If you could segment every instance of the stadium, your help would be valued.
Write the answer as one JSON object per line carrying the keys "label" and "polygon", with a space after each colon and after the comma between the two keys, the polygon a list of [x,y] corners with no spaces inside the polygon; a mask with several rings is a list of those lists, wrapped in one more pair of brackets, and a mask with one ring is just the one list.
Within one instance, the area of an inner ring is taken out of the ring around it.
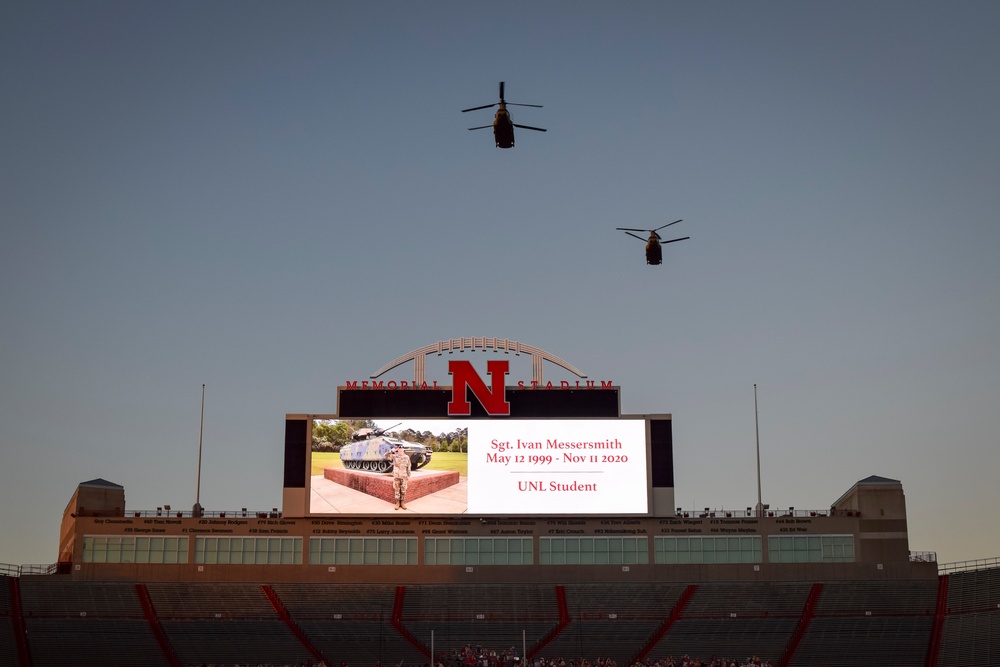
{"label": "stadium", "polygon": [[[933,553],[910,551],[903,483],[875,474],[845,486],[844,494],[822,507],[676,508],[671,414],[622,415],[619,387],[604,382],[545,382],[541,370],[546,361],[582,377],[570,364],[542,350],[504,339],[466,338],[438,342],[399,358],[365,381],[339,386],[336,413],[285,415],[282,508],[221,510],[126,507],[124,487],[100,478],[79,483],[61,519],[58,562],[44,570],[7,566],[0,599],[0,663],[20,667],[243,665],[436,665],[460,667],[767,664],[784,667],[935,667],[1000,664],[1000,563],[997,559],[942,565]],[[507,362],[489,361],[484,374],[467,361],[449,361],[450,387],[426,382],[425,357],[476,349],[532,357],[532,379],[509,385]],[[427,454],[407,469],[406,484],[373,467],[401,442]],[[372,426],[356,440],[358,465],[348,466],[347,442],[321,447],[320,430],[348,432],[360,422]],[[450,458],[413,441],[447,423]],[[413,381],[375,379],[412,361]]]}

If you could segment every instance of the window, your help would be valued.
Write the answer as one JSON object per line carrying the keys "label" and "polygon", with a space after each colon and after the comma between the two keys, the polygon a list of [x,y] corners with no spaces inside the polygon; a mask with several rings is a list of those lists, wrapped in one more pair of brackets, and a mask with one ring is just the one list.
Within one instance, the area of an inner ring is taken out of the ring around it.
{"label": "window", "polygon": [[512,538],[472,537],[470,538],[425,538],[424,543],[425,551],[424,558],[425,564],[478,565],[518,565],[533,564],[532,538]]}
{"label": "window", "polygon": [[806,536],[768,536],[769,562],[778,563],[821,563],[854,562],[855,558],[854,539],[853,535],[810,535]]}
{"label": "window", "polygon": [[374,565],[417,565],[417,537],[401,538],[325,537],[311,537],[309,543],[309,563],[315,565],[361,564]]}
{"label": "window", "polygon": [[721,563],[760,563],[762,559],[762,537],[756,536],[724,537],[707,536],[701,537],[675,537],[659,536],[654,538],[654,562],[658,564]]}
{"label": "window", "polygon": [[170,563],[188,563],[189,537],[158,538],[125,536],[85,535],[83,539],[83,563]]}
{"label": "window", "polygon": [[557,538],[541,537],[540,542],[540,564],[648,564],[648,541],[646,537],[577,537]]}
{"label": "window", "polygon": [[195,563],[202,564],[302,564],[302,537],[257,538],[253,537],[195,537]]}

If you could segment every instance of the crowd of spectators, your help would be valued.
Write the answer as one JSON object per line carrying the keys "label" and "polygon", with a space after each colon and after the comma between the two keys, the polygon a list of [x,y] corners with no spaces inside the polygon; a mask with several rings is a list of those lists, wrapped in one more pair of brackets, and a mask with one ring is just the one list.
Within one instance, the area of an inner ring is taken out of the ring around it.
{"label": "crowd of spectators", "polygon": [[[436,667],[618,667],[617,661],[609,657],[598,657],[592,661],[585,658],[574,659],[537,657],[528,660],[522,664],[521,659],[515,647],[504,650],[487,649],[481,646],[466,645],[464,648],[438,653]],[[773,667],[771,661],[754,655],[743,660],[713,656],[709,659],[684,655],[679,658],[670,657],[660,658],[649,658],[632,664],[627,667]]]}
{"label": "crowd of spectators", "polygon": [[[486,649],[481,646],[466,645],[462,648],[439,653],[434,667],[619,667],[613,658],[599,657],[592,661],[584,658],[573,659],[537,657],[523,662],[514,647],[504,650]],[[708,659],[684,655],[680,657],[650,658],[632,663],[627,667],[773,667],[771,661],[757,656],[748,657],[743,660],[713,656]],[[336,666],[321,662],[300,663],[243,663],[235,664],[205,663],[199,666],[195,665],[190,667],[349,667],[345,661]],[[384,667],[431,667],[427,664],[413,665],[385,665]],[[371,667],[383,667],[380,662]]]}
{"label": "crowd of spectators", "polygon": [[478,645],[468,644],[461,648],[455,648],[449,651],[439,653],[437,657],[437,667],[522,667],[517,650],[513,646],[505,650],[488,649]]}
{"label": "crowd of spectators", "polygon": [[755,656],[748,657],[742,661],[735,658],[727,658],[715,656],[708,660],[701,658],[692,658],[688,655],[684,655],[677,661],[671,656],[664,659],[647,660],[636,663],[630,667],[772,667],[771,661]]}

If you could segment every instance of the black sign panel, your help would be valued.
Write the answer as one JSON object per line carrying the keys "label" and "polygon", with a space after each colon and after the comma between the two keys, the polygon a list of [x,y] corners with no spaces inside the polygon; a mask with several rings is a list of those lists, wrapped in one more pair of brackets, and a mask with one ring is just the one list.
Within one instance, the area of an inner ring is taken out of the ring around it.
{"label": "black sign panel", "polygon": [[[499,418],[616,418],[620,416],[619,387],[597,389],[523,389],[507,387],[504,395],[510,406],[510,414]],[[448,405],[452,398],[452,388],[424,389],[356,389],[343,387],[338,390],[338,415],[341,419],[392,417],[449,418]],[[472,391],[468,389],[467,396],[473,412],[462,418],[497,418],[488,414]]]}

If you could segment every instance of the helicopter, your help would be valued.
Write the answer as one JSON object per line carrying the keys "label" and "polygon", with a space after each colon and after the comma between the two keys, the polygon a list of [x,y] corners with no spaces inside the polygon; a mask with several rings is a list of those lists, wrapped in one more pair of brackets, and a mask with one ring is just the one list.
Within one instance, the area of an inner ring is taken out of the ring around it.
{"label": "helicopter", "polygon": [[[691,237],[685,237],[662,241],[658,231],[664,228],[680,222],[683,220],[678,220],[651,230],[627,228],[615,228],[618,230],[623,231],[630,236],[646,242],[646,260],[648,265],[658,265],[662,263],[662,245],[668,243],[686,240]],[[648,232],[650,236],[646,239],[631,232]]]}
{"label": "helicopter", "polygon": [[496,146],[500,148],[510,148],[514,146],[514,127],[533,130],[543,132],[547,131],[546,129],[524,125],[514,124],[507,109],[508,104],[512,105],[541,108],[543,105],[508,103],[504,97],[504,83],[502,80],[499,84],[499,92],[500,102],[492,104],[463,109],[462,113],[466,112],[499,106],[492,125],[479,126],[467,129],[472,130],[484,129],[492,127],[494,132]]}

